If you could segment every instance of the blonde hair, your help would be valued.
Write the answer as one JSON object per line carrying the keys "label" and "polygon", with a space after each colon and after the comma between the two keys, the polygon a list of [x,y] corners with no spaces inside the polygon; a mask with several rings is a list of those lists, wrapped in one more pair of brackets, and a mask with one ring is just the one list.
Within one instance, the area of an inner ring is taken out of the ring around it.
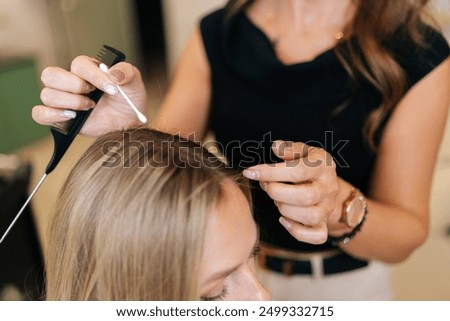
{"label": "blonde hair", "polygon": [[197,274],[201,257],[207,217],[221,196],[221,182],[226,178],[240,179],[215,157],[197,144],[178,137],[148,129],[139,129],[130,131],[109,133],[98,139],[86,152],[71,172],[61,192],[49,226],[46,259],[46,300],[198,300],[197,285]]}
{"label": "blonde hair", "polygon": [[[356,5],[356,11],[353,19],[344,30],[345,36],[335,48],[336,55],[352,79],[356,87],[361,78],[369,82],[381,95],[381,104],[369,114],[363,129],[364,137],[373,151],[377,151],[377,131],[385,119],[406,93],[407,87],[407,81],[405,72],[387,45],[390,42],[395,42],[399,40],[405,40],[419,48],[425,47],[424,36],[429,30],[425,22],[434,22],[430,16],[426,15],[425,8],[430,0],[352,0]],[[227,17],[231,16],[237,12],[246,8],[257,0],[230,0],[227,5]],[[347,104],[343,104],[337,108],[332,116],[340,112]]]}

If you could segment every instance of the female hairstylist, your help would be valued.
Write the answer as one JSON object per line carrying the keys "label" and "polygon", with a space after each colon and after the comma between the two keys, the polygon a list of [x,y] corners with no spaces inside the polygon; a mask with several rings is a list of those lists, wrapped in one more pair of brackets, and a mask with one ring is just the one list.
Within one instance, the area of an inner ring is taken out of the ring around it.
{"label": "female hairstylist", "polygon": [[[423,22],[422,13],[427,0],[372,1],[355,0],[259,0],[255,1],[230,1],[225,9],[214,12],[204,17],[185,48],[155,124],[157,129],[201,140],[209,129],[214,131],[219,147],[231,165],[244,169],[244,175],[255,181],[254,211],[261,230],[261,277],[276,300],[385,300],[391,298],[388,270],[381,262],[400,262],[409,256],[427,237],[429,214],[428,210],[431,180],[450,102],[450,72],[449,47],[441,34]],[[94,136],[114,128],[124,128],[135,125],[137,121],[114,85],[119,83],[136,104],[145,109],[145,89],[137,69],[125,62],[112,67],[110,78],[101,72],[95,59],[81,55],[73,61],[70,72],[53,66],[41,74],[45,86],[40,97],[45,105],[33,107],[33,118],[41,124],[52,124],[75,116],[71,110],[94,108],[94,104],[84,95],[97,86],[108,93],[97,105],[82,132]]]}

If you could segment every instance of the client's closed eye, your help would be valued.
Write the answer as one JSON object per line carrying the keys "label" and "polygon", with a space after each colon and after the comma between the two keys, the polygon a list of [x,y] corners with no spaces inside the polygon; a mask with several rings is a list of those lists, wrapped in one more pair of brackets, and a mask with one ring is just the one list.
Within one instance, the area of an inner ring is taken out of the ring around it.
{"label": "client's closed eye", "polygon": [[227,291],[227,287],[224,285],[221,291],[218,295],[210,296],[212,297],[201,297],[201,300],[206,301],[219,301],[223,299],[228,293]]}

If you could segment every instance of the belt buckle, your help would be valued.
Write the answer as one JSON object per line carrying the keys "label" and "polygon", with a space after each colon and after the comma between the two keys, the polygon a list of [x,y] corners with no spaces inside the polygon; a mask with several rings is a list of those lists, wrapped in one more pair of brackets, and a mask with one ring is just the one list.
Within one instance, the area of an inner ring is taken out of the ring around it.
{"label": "belt buckle", "polygon": [[295,262],[291,260],[282,259],[282,271],[285,276],[290,276],[294,274],[294,264]]}
{"label": "belt buckle", "polygon": [[[286,276],[290,276],[294,274],[294,266],[295,262],[291,260],[284,259],[280,259],[281,261],[281,272]],[[267,267],[266,262],[267,264],[267,257],[265,253],[260,253],[259,258],[259,262],[261,265],[262,266]]]}

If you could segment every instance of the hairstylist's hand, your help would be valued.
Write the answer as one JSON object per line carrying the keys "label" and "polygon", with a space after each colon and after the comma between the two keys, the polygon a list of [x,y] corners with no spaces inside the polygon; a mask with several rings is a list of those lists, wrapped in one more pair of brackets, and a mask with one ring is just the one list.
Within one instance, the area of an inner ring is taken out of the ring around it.
{"label": "hairstylist's hand", "polygon": [[[85,110],[95,108],[81,130],[82,135],[97,136],[108,131],[128,128],[141,124],[132,109],[118,91],[115,84],[120,85],[132,102],[146,115],[146,91],[139,71],[129,63],[119,63],[109,69],[109,74],[105,74],[98,68],[99,62],[94,58],[83,56],[78,56],[72,62],[70,71],[57,67],[48,67],[42,72],[41,79],[45,87],[41,90],[41,99],[44,105],[33,106],[32,116],[35,121],[44,125],[50,125],[57,122],[66,121],[75,116],[73,110]],[[86,95],[95,89],[96,87],[106,92],[96,106]]]}
{"label": "hairstylist's hand", "polygon": [[335,207],[335,200],[338,190],[338,181],[335,169],[335,164],[331,156],[325,150],[298,143],[276,141],[272,148],[275,154],[285,161],[277,164],[262,164],[244,170],[243,174],[247,178],[260,181],[261,186],[275,202],[281,214],[280,222],[297,240],[314,244],[324,243],[328,238],[327,223],[327,218],[333,211]]}

